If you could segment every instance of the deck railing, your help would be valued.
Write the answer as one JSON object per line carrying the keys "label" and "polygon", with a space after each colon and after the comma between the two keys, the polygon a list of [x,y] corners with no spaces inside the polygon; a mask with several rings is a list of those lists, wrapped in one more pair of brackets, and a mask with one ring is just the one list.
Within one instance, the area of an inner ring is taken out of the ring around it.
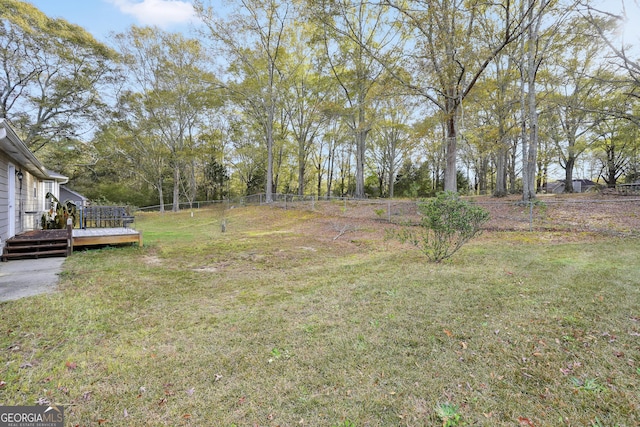
{"label": "deck railing", "polygon": [[87,206],[79,209],[80,216],[79,227],[84,229],[89,228],[106,228],[127,227],[133,223],[134,218],[129,212],[129,208],[122,206]]}

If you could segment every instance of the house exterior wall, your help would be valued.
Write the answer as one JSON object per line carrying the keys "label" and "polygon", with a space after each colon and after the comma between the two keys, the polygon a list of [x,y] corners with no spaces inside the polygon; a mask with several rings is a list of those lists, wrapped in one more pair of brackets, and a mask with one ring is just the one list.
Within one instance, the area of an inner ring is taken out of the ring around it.
{"label": "house exterior wall", "polygon": [[[15,173],[22,169],[7,157],[7,156],[0,152],[0,248],[4,245],[4,241],[11,237],[26,230],[24,221],[25,217],[21,211],[20,196],[20,182]],[[12,192],[8,189],[11,182],[14,187]],[[11,192],[13,195],[13,199],[10,203],[9,199]],[[10,215],[10,206],[12,206],[13,215]],[[13,218],[13,228],[10,225],[11,218]],[[23,171],[23,175],[25,178],[28,174]],[[13,175],[13,180],[9,177],[11,172]]]}
{"label": "house exterior wall", "polygon": [[[21,168],[0,152],[0,251],[7,239],[23,232],[41,228],[41,218],[45,208],[45,185],[43,181]],[[9,209],[9,172],[10,168],[15,173],[21,170],[23,175],[22,184],[16,175],[14,179],[14,187],[13,214],[14,222],[13,233],[11,233]],[[59,196],[59,183],[53,180],[51,185],[54,195]]]}
{"label": "house exterior wall", "polygon": [[20,197],[22,202],[22,212],[24,217],[23,224],[23,231],[34,230],[40,228],[40,220],[43,209],[43,205],[40,187],[42,185],[40,180],[28,173],[24,173],[22,189]]}
{"label": "house exterior wall", "polygon": [[9,203],[8,198],[9,194],[8,187],[8,183],[9,161],[4,155],[0,154],[0,245],[3,245],[5,240],[9,238],[9,216],[8,211]]}
{"label": "house exterior wall", "polygon": [[0,118],[0,247],[4,246],[4,242],[8,239],[23,232],[40,228],[41,217],[45,207],[45,196],[43,180],[49,180],[51,184],[51,192],[58,196],[60,183],[68,182],[68,177],[47,170],[20,139],[6,119]]}
{"label": "house exterior wall", "polygon": [[[40,182],[38,179],[26,171],[21,169],[18,165],[14,165],[13,172],[21,171],[23,178],[21,182],[17,176],[14,178],[14,202],[13,200],[15,225],[13,230],[15,235],[27,231],[39,228],[39,218],[42,212],[40,207],[41,203],[38,199],[38,189]],[[8,208],[9,204],[8,200],[9,194],[8,188],[10,181],[8,174],[9,174],[10,167],[13,163],[4,157],[0,157],[0,223],[0,236],[3,241],[11,237],[8,222],[9,215]]]}

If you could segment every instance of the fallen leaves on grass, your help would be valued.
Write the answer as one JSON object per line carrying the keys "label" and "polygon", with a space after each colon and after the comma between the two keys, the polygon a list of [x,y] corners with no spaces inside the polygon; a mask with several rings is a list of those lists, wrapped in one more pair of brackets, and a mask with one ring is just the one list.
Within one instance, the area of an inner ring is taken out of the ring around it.
{"label": "fallen leaves on grass", "polygon": [[163,385],[165,397],[166,396],[174,396],[175,394],[175,392],[170,388],[174,385],[171,383],[166,383]]}
{"label": "fallen leaves on grass", "polygon": [[565,375],[569,375],[571,373],[576,369],[582,366],[581,363],[582,362],[577,361],[576,362],[570,363],[568,364],[566,368],[562,368],[560,369],[561,373]]}
{"label": "fallen leaves on grass", "polygon": [[77,367],[77,363],[69,361],[68,360],[65,364],[65,365],[68,370],[75,370]]}
{"label": "fallen leaves on grass", "polygon": [[49,406],[51,402],[49,399],[42,397],[40,397],[36,402],[37,405],[44,406]]}
{"label": "fallen leaves on grass", "polygon": [[535,424],[527,418],[523,417],[519,417],[518,420],[521,426],[535,427]]}

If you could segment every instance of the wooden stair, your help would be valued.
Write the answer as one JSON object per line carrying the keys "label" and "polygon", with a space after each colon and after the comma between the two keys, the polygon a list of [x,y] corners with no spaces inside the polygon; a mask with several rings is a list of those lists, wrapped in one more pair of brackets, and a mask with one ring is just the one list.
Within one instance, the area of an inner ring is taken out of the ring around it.
{"label": "wooden stair", "polygon": [[69,240],[67,230],[36,230],[21,234],[7,240],[3,249],[2,261],[6,261],[12,259],[30,259],[46,257],[66,257],[69,253]]}

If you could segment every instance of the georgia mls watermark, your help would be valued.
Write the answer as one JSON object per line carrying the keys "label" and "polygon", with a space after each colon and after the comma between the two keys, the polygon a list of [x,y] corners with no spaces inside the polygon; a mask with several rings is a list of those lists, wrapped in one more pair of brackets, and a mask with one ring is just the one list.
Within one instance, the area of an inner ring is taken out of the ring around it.
{"label": "georgia mls watermark", "polygon": [[56,406],[0,406],[0,427],[63,427],[64,419],[64,408]]}

